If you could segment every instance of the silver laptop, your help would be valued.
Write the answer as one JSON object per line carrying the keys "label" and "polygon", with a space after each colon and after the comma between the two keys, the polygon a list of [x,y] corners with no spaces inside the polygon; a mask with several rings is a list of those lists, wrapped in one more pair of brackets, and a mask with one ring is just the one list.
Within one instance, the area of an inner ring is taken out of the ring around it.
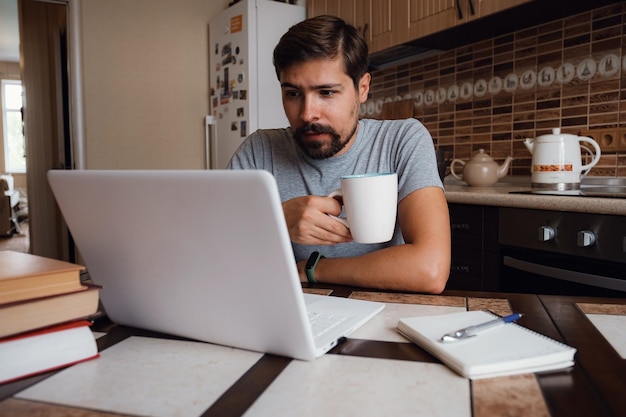
{"label": "silver laptop", "polygon": [[[49,183],[91,277],[96,284],[102,285],[101,300],[108,315],[116,323],[228,346],[308,360],[322,355],[380,311],[384,304],[330,296],[303,294],[293,255],[276,183],[272,175],[265,171],[140,171],[55,171],[48,172]],[[330,315],[346,318],[315,338],[308,315]]]}

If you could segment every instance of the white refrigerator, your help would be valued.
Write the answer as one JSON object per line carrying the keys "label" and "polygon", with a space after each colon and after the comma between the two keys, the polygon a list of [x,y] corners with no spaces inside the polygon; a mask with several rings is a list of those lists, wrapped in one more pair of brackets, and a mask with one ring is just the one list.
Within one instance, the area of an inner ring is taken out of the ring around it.
{"label": "white refrigerator", "polygon": [[206,119],[206,131],[207,167],[214,169],[224,169],[232,155],[247,135],[261,128],[280,128],[289,126],[282,105],[281,92],[272,61],[273,50],[282,35],[294,24],[305,19],[306,13],[305,7],[269,0],[241,0],[210,20],[209,27],[210,103],[211,113]]}

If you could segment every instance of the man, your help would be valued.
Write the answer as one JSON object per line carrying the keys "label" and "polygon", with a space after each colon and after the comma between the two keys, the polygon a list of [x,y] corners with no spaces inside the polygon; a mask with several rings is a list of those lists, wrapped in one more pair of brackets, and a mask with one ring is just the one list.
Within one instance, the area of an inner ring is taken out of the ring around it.
{"label": "man", "polygon": [[[371,75],[367,72],[368,58],[367,45],[356,29],[337,17],[319,16],[304,21],[292,27],[280,40],[274,51],[274,64],[281,86],[284,109],[290,124],[288,129],[259,130],[248,137],[234,155],[229,165],[230,169],[265,169],[276,177],[299,272],[302,280],[406,291],[441,293],[448,279],[450,264],[450,230],[447,204],[437,170],[432,138],[423,125],[415,119],[391,121],[359,120],[360,104],[367,100]],[[338,201],[326,195],[340,187],[341,175],[360,174],[374,172],[398,172],[398,219],[393,240],[382,244],[360,244],[353,242],[348,228],[327,215],[340,215],[342,208]]]}

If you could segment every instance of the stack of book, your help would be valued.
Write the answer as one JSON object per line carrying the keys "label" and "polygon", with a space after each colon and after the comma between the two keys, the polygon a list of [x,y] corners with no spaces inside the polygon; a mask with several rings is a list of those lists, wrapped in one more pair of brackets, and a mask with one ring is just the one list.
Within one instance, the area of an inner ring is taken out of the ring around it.
{"label": "stack of book", "polygon": [[80,273],[85,267],[75,264],[21,252],[7,251],[0,251],[0,384],[67,366],[79,362],[98,357],[97,345],[89,327],[91,323],[89,319],[98,312],[99,286],[81,283]]}

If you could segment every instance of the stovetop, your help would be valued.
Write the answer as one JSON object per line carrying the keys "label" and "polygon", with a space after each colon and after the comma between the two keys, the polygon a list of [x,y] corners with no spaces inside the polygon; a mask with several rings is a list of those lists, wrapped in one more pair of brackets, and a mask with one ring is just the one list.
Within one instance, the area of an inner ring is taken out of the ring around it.
{"label": "stovetop", "polygon": [[572,190],[534,189],[526,191],[512,191],[511,194],[526,194],[539,195],[562,196],[592,197],[603,198],[626,198],[626,177],[585,177],[581,182],[580,189]]}

